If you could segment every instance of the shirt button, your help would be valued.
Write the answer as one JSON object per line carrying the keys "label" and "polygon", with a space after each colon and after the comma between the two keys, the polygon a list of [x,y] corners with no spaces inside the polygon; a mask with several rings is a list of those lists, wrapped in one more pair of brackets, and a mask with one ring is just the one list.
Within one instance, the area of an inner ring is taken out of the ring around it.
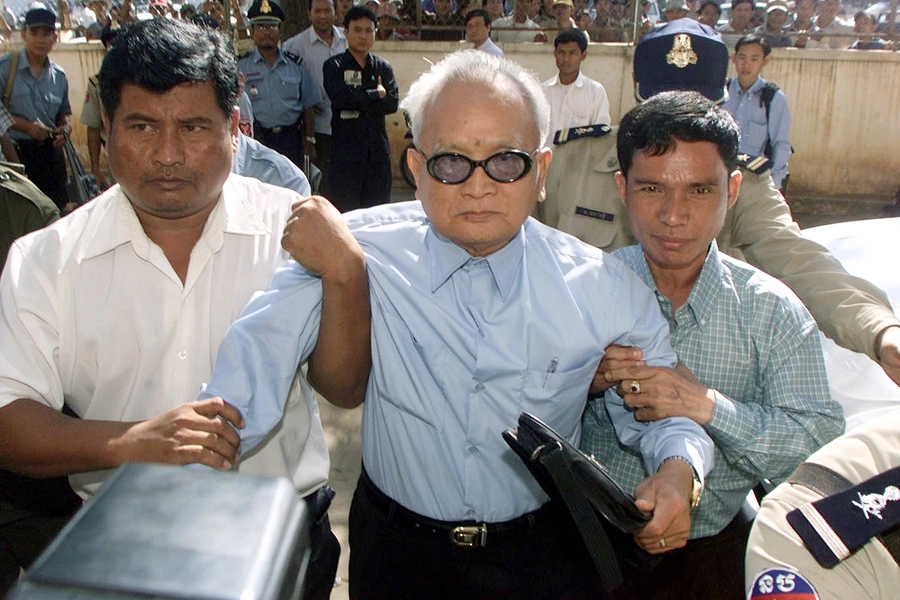
{"label": "shirt button", "polygon": [[485,386],[481,383],[479,383],[475,386],[475,390],[478,392],[479,392],[483,391],[484,387]]}
{"label": "shirt button", "polygon": [[475,511],[470,509],[466,513],[470,518],[474,519],[476,515],[476,513]]}
{"label": "shirt button", "polygon": [[187,352],[183,350],[178,353],[178,357],[182,360],[185,360],[187,357]]}
{"label": "shirt button", "polygon": [[468,452],[473,455],[476,454],[480,453],[479,452],[478,448],[474,446],[470,446],[468,449]]}

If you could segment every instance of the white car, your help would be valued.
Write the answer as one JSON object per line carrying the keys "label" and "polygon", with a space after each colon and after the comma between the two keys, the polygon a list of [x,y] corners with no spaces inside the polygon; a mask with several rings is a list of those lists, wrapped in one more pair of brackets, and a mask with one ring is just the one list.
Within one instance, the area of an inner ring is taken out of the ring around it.
{"label": "white car", "polygon": [[[803,230],[804,236],[827,247],[851,274],[864,278],[881,288],[888,296],[895,313],[900,314],[900,258],[898,240],[900,236],[900,218],[886,218],[838,223]],[[841,348],[829,339],[821,336],[832,397],[843,405],[848,430],[889,410],[900,407],[900,389],[875,362],[864,355]]]}

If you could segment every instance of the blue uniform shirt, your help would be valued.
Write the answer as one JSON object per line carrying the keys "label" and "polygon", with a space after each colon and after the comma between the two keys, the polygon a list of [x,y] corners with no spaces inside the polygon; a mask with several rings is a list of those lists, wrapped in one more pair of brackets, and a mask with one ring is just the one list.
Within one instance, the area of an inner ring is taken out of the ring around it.
{"label": "blue uniform shirt", "polygon": [[239,147],[234,157],[232,172],[295,191],[303,196],[308,196],[312,193],[309,182],[303,171],[287,158],[257,141],[241,133],[239,137]]}
{"label": "blue uniform shirt", "polygon": [[776,186],[781,189],[783,179],[787,172],[787,166],[791,151],[789,136],[791,119],[786,97],[780,90],[776,92],[771,103],[770,115],[767,121],[765,108],[760,97],[766,81],[760,77],[746,92],[742,91],[736,77],[731,81],[728,90],[729,97],[722,106],[732,114],[741,130],[740,152],[753,156],[764,156],[767,136],[770,140],[772,151],[770,158],[773,163],[771,174]]}
{"label": "blue uniform shirt", "polygon": [[251,101],[255,118],[262,127],[269,128],[291,126],[299,121],[303,110],[323,101],[319,88],[303,63],[297,63],[279,49],[279,57],[271,67],[255,48],[251,53],[238,60],[238,68],[245,76],[245,89]]}
{"label": "blue uniform shirt", "polygon": [[[537,509],[548,497],[501,437],[502,430],[515,426],[522,410],[536,415],[577,445],[589,385],[606,347],[612,343],[639,346],[649,364],[672,366],[677,358],[669,344],[668,328],[651,291],[622,262],[530,218],[511,242],[487,257],[475,258],[433,230],[418,201],[351,212],[344,215],[366,255],[372,315],[373,366],[367,389],[361,430],[363,462],[374,484],[405,507],[440,520],[503,521]],[[237,407],[246,417],[242,449],[249,450],[278,422],[296,367],[311,354],[318,334],[322,296],[320,280],[292,261],[277,272],[268,290],[251,302],[223,340],[206,396],[220,396]],[[695,467],[702,474],[712,467],[712,443],[700,427],[684,418],[639,424],[613,393],[609,408],[622,443],[646,456],[650,473],[668,456],[698,456]]]}
{"label": "blue uniform shirt", "polygon": [[[64,70],[48,58],[38,78],[31,72],[24,48],[19,51],[18,70],[14,81],[9,103],[9,112],[32,122],[39,121],[50,127],[56,127],[58,116],[72,113],[68,97],[68,84]],[[11,62],[10,54],[0,56],[0,96],[4,93]],[[27,133],[11,128],[7,134],[14,140],[28,140],[32,139]]]}

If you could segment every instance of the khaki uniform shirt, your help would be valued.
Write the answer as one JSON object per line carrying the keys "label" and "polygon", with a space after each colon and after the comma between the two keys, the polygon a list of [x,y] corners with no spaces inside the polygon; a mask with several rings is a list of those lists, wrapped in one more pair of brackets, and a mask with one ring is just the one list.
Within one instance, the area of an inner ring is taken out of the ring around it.
{"label": "khaki uniform shirt", "polygon": [[39,229],[57,220],[60,216],[59,210],[54,203],[29,180],[8,167],[0,166],[0,269],[5,263],[10,245],[18,238],[26,234]]}

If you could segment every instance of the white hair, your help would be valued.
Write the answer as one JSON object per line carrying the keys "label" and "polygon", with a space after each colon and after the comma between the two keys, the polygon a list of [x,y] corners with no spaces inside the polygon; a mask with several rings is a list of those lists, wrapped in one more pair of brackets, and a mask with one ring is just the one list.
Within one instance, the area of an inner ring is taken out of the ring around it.
{"label": "white hair", "polygon": [[504,79],[514,84],[531,108],[535,128],[538,134],[539,143],[546,139],[550,128],[550,106],[543,93],[540,81],[532,74],[513,61],[477,50],[469,49],[451,53],[420,76],[411,86],[407,95],[401,103],[401,108],[407,113],[412,131],[414,141],[420,139],[424,124],[428,114],[440,93],[450,85],[461,84],[480,84],[490,88],[496,87],[498,79]]}

